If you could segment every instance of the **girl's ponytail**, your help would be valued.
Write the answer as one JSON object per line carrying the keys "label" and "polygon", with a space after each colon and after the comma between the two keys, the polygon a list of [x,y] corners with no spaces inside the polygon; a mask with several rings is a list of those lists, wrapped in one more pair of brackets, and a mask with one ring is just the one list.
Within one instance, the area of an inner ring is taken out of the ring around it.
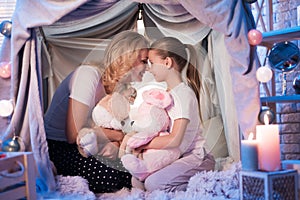
{"label": "girl's ponytail", "polygon": [[[200,93],[202,85],[201,82],[200,73],[197,68],[199,63],[197,58],[197,54],[195,49],[192,45],[188,44],[185,44],[188,56],[187,57],[187,63],[186,70],[182,70],[182,73],[187,73],[182,75],[184,76],[182,77],[186,77],[187,84],[191,87],[196,95],[198,101],[199,107],[199,108],[200,109]],[[200,110],[199,110],[200,117],[202,121],[201,112]]]}

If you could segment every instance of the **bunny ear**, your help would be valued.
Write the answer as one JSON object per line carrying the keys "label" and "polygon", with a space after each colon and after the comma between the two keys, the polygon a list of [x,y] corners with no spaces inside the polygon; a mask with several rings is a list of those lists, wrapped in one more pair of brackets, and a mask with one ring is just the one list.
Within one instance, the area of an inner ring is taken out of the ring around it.
{"label": "bunny ear", "polygon": [[173,100],[170,94],[164,90],[156,88],[155,88],[148,90],[144,91],[142,95],[143,97],[143,99],[146,103],[157,106],[160,108],[165,108],[169,106],[173,101]]}
{"label": "bunny ear", "polygon": [[120,121],[126,119],[129,115],[130,105],[127,99],[122,95],[119,93],[115,92],[112,94],[111,103],[111,107],[113,116]]}

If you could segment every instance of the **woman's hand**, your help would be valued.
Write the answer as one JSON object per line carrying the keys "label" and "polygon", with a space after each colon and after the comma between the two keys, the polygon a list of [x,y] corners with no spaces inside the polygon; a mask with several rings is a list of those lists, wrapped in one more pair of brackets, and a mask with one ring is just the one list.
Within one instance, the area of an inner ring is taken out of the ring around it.
{"label": "woman's hand", "polygon": [[98,153],[97,137],[93,131],[93,129],[88,128],[84,128],[79,131],[76,141],[80,154],[84,157],[88,157],[90,156]]}
{"label": "woman's hand", "polygon": [[114,160],[118,157],[119,145],[120,145],[119,142],[108,142],[102,149],[102,150],[98,153],[104,157],[110,158],[110,159]]}

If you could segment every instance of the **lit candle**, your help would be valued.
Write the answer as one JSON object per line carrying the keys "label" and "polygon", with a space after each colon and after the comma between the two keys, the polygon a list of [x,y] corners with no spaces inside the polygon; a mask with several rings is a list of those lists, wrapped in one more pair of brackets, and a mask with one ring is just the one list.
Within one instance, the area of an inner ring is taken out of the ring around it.
{"label": "lit candle", "polygon": [[242,168],[243,170],[252,171],[256,171],[258,168],[258,144],[256,140],[253,140],[253,133],[250,133],[248,139],[249,140],[242,140],[241,143],[241,156]]}
{"label": "lit candle", "polygon": [[269,124],[268,117],[264,115],[264,119],[265,125],[260,125],[256,126],[256,134],[258,142],[258,151],[259,169],[263,171],[276,171],[281,169],[280,150],[279,131],[279,127],[280,126],[276,125]]}

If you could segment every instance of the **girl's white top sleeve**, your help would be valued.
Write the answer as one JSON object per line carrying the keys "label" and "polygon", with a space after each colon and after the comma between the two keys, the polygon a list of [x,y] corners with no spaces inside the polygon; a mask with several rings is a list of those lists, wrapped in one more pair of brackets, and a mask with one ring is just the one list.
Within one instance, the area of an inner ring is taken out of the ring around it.
{"label": "girl's white top sleeve", "polygon": [[71,98],[84,104],[89,106],[90,107],[94,107],[95,105],[95,98],[96,90],[98,86],[100,79],[100,75],[97,69],[94,67],[87,65],[83,65],[78,68],[75,72],[70,83],[71,92],[70,93],[70,98]]}
{"label": "girl's white top sleeve", "polygon": [[195,94],[191,88],[185,84],[181,83],[175,88],[170,91],[174,100],[174,106],[168,111],[171,121],[172,125],[171,130],[172,130],[174,123],[176,119],[184,118],[189,120],[184,136],[179,148],[183,154],[185,153],[192,152],[195,154],[202,154],[199,156],[203,157],[203,147],[204,139],[202,136],[202,131],[200,125],[200,120],[198,104]]}

